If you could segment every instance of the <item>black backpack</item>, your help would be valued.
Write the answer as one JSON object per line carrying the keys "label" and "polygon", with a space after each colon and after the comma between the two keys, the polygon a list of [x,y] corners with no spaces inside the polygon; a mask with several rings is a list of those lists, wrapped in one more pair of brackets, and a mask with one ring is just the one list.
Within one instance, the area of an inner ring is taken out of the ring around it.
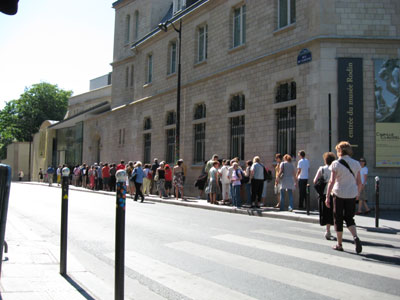
{"label": "black backpack", "polygon": [[322,167],[322,176],[319,177],[314,185],[314,187],[317,192],[320,196],[323,196],[325,188],[327,184],[327,183],[324,178],[324,171]]}

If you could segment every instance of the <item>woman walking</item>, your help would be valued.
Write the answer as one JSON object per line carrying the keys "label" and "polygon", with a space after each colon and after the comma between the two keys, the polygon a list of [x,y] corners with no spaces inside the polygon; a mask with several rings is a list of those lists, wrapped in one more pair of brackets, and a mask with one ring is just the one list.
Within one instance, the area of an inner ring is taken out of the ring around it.
{"label": "woman walking", "polygon": [[367,197],[366,188],[368,173],[367,163],[364,157],[359,160],[361,167],[360,175],[361,183],[361,190],[360,190],[358,202],[359,202],[358,207],[358,211],[355,213],[358,215],[363,213],[362,210],[363,206],[364,208],[364,214],[369,214],[370,210],[367,204]]}
{"label": "woman walking", "polygon": [[279,153],[278,152],[275,156],[276,165],[275,168],[275,174],[276,178],[274,188],[274,192],[277,196],[278,201],[276,205],[275,204],[275,208],[279,208],[280,206],[280,194],[281,184],[279,181],[279,177],[278,175],[280,171],[280,165],[282,161],[282,155]]}
{"label": "woman walking", "polygon": [[[361,241],[358,237],[354,220],[355,210],[355,202],[361,188],[360,172],[361,168],[359,162],[351,158],[352,152],[351,145],[347,142],[343,141],[335,146],[339,160],[335,160],[330,167],[331,171],[331,175],[327,190],[325,203],[327,207],[333,206],[336,234],[337,232],[337,243],[333,248],[334,250],[343,251],[342,241],[343,231],[343,221],[345,221],[347,227],[353,236],[355,248],[357,254],[361,253],[362,249]],[[330,195],[333,194],[333,204]]]}
{"label": "woman walking", "polygon": [[285,204],[285,191],[287,190],[289,197],[289,204],[288,209],[291,213],[293,210],[293,191],[296,186],[295,177],[296,179],[296,172],[294,167],[291,162],[293,160],[289,154],[285,154],[283,158],[284,161],[280,163],[280,170],[278,174],[276,184],[280,181],[281,186],[280,187],[280,210],[283,211]]}
{"label": "woman walking", "polygon": [[179,160],[173,169],[173,182],[175,189],[176,198],[178,201],[179,196],[179,192],[181,194],[181,198],[184,199],[183,188],[183,181],[184,171],[182,166],[183,162],[184,161]]}
{"label": "woman walking", "polygon": [[[319,221],[321,226],[326,226],[325,238],[328,240],[332,240],[332,235],[330,230],[330,226],[334,224],[333,217],[333,210],[332,206],[328,208],[325,204],[327,185],[326,183],[323,193],[319,195]],[[314,179],[313,183],[316,184],[318,180],[322,177],[324,182],[328,182],[331,175],[331,171],[329,167],[336,158],[335,154],[331,152],[326,152],[323,154],[323,158],[325,165],[320,167],[317,172]],[[332,195],[329,201],[332,201]]]}

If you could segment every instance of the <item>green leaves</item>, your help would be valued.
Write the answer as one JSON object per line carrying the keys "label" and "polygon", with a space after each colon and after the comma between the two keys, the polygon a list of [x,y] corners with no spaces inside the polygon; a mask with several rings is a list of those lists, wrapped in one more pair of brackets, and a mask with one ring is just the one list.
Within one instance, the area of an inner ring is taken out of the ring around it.
{"label": "green leaves", "polygon": [[39,129],[42,123],[46,120],[62,120],[67,112],[68,100],[72,95],[72,91],[66,91],[58,88],[58,86],[43,82],[41,83],[32,85],[30,88],[26,88],[24,92],[18,100],[14,100],[7,102],[6,106],[0,112],[0,158],[5,157],[5,153],[6,148],[13,140],[20,141],[31,141],[34,135]]}

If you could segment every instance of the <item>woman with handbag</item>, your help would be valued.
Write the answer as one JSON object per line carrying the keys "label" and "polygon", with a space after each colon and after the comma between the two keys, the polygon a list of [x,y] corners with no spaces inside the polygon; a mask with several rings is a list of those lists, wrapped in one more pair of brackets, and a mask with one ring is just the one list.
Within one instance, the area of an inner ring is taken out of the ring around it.
{"label": "woman with handbag", "polygon": [[165,163],[166,162],[162,161],[159,166],[156,170],[156,174],[154,179],[157,185],[157,189],[159,193],[159,197],[162,198],[165,194],[165,187],[164,189],[165,181],[165,167],[164,169]]}
{"label": "woman with handbag", "polygon": [[[330,165],[331,175],[327,190],[325,203],[327,207],[331,207],[333,205],[335,225],[335,229],[337,234],[337,243],[333,248],[334,250],[343,251],[342,243],[343,229],[343,221],[345,221],[347,227],[353,236],[355,248],[357,254],[361,253],[362,249],[361,242],[357,235],[356,225],[354,221],[355,209],[355,203],[361,189],[361,182],[360,173],[361,167],[358,161],[351,158],[352,152],[352,146],[347,142],[343,141],[335,146],[339,160],[336,160]],[[333,204],[330,197],[331,193],[333,196]]]}
{"label": "woman with handbag", "polygon": [[[327,207],[324,202],[326,198],[327,182],[328,182],[331,174],[329,167],[336,158],[335,154],[331,152],[325,152],[323,155],[325,165],[320,167],[317,172],[313,181],[314,185],[317,189],[317,185],[325,185],[318,188],[320,191],[318,192],[319,198],[319,221],[321,226],[326,226],[325,238],[328,240],[332,240],[332,235],[330,230],[330,226],[334,224],[333,217],[333,211],[332,207]],[[331,200],[332,202],[332,195]]]}
{"label": "woman with handbag", "polygon": [[275,195],[277,195],[278,202],[277,203],[275,206],[275,208],[280,208],[280,191],[281,185],[279,181],[279,176],[278,176],[280,169],[280,165],[282,161],[282,154],[278,153],[275,156],[276,165],[275,168],[275,174],[276,178],[275,180],[274,191]]}
{"label": "woman with handbag", "polygon": [[283,211],[285,204],[285,191],[288,190],[289,200],[289,204],[288,209],[291,213],[293,210],[293,191],[296,187],[296,183],[295,180],[296,176],[296,172],[294,167],[291,162],[293,160],[289,154],[285,154],[283,158],[284,161],[280,163],[280,169],[278,175],[279,181],[281,185],[280,188],[280,210]]}

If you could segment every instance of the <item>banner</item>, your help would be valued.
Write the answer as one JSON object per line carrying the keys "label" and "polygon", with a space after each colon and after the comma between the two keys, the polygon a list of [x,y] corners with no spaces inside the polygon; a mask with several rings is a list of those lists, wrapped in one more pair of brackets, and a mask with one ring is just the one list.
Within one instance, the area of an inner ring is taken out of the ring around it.
{"label": "banner", "polygon": [[363,75],[362,58],[339,58],[338,61],[338,135],[339,141],[347,141],[352,145],[353,151],[353,158],[357,160],[363,156]]}
{"label": "banner", "polygon": [[400,105],[399,101],[400,97],[400,59],[387,59],[389,60],[376,59],[374,62],[375,88],[375,96],[376,136],[376,167],[400,167]]}

